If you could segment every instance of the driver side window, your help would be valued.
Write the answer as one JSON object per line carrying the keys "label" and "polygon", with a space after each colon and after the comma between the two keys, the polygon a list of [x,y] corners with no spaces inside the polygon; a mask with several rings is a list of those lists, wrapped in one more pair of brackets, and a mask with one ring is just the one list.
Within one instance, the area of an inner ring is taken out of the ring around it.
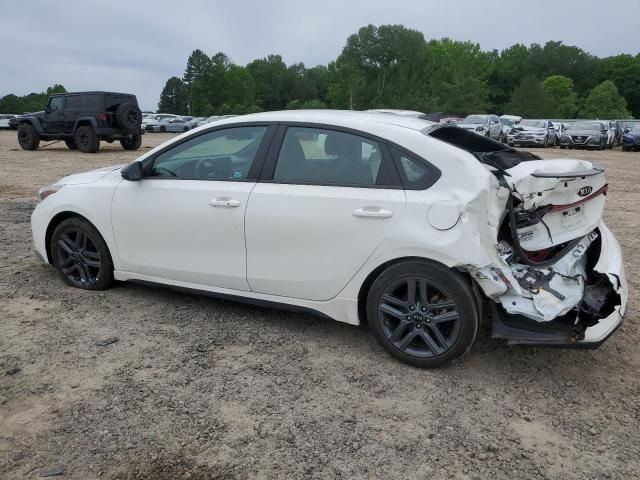
{"label": "driver side window", "polygon": [[190,139],[158,155],[155,159],[150,172],[150,177],[156,177],[203,180],[243,180],[247,178],[250,169],[267,128],[260,126],[256,127],[238,127],[210,132]]}
{"label": "driver side window", "polygon": [[63,107],[63,97],[52,97],[50,100],[49,107],[51,111],[61,111]]}

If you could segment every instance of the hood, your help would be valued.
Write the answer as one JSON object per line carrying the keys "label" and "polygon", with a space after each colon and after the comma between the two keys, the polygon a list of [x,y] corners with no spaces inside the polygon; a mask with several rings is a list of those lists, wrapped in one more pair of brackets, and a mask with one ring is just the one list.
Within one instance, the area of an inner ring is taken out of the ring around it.
{"label": "hood", "polygon": [[624,135],[625,137],[636,138],[640,138],[640,130],[633,130],[626,133]]}
{"label": "hood", "polygon": [[512,127],[517,131],[523,131],[535,133],[546,133],[547,129],[540,127],[524,126],[519,125]]}
{"label": "hood", "polygon": [[109,173],[113,171],[121,169],[125,164],[121,165],[106,167],[86,172],[79,173],[66,176],[54,183],[57,185],[68,185],[89,184],[98,181]]}

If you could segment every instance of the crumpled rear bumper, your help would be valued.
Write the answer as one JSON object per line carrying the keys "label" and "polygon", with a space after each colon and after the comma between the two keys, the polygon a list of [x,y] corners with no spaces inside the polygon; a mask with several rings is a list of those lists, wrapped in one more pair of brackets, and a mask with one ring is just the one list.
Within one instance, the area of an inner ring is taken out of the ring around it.
{"label": "crumpled rear bumper", "polygon": [[628,288],[625,275],[621,248],[617,240],[603,222],[598,226],[601,236],[601,251],[600,256],[594,270],[607,276],[620,298],[620,305],[616,306],[611,314],[605,318],[600,320],[596,325],[587,328],[584,333],[584,338],[577,342],[576,346],[587,348],[597,348],[623,324],[628,298]]}

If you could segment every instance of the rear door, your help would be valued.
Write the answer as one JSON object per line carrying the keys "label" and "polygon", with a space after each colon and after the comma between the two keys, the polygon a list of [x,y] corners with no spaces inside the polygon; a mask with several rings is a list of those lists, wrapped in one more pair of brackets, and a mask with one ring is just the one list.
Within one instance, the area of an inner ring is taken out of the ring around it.
{"label": "rear door", "polygon": [[74,128],[75,123],[79,116],[82,108],[80,95],[75,94],[73,95],[67,95],[65,98],[63,113],[61,121],[61,131],[64,133],[72,133]]}
{"label": "rear door", "polygon": [[313,300],[327,300],[336,296],[362,266],[398,221],[404,211],[406,198],[384,142],[360,134],[344,131],[331,127],[290,125],[281,127],[267,159],[261,180],[252,191],[246,213],[247,279],[252,291],[261,293]]}

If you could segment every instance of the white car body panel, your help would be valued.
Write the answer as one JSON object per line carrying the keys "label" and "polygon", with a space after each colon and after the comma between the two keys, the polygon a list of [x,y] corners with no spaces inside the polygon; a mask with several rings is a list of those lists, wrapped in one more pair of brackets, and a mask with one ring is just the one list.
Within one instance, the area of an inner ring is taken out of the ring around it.
{"label": "white car body panel", "polygon": [[[301,121],[348,127],[383,137],[426,159],[441,170],[441,178],[427,190],[415,190],[294,185],[271,183],[154,179],[131,182],[122,180],[118,166],[61,178],[61,189],[38,204],[31,219],[36,251],[48,262],[45,232],[57,213],[74,212],[88,219],[101,233],[111,253],[117,280],[136,280],[311,309],[344,323],[359,324],[358,299],[363,284],[370,274],[389,261],[410,257],[427,258],[470,273],[489,300],[508,306],[515,300],[523,304],[517,311],[537,321],[546,321],[575,307],[584,290],[580,282],[552,280],[552,286],[566,297],[561,302],[524,292],[516,277],[518,265],[509,263],[497,238],[511,189],[518,193],[525,209],[545,203],[566,205],[580,201],[575,192],[586,185],[595,190],[607,182],[602,175],[568,181],[531,176],[537,171],[554,172],[580,171],[592,166],[589,162],[569,159],[524,162],[511,169],[507,186],[501,185],[494,174],[472,154],[421,132],[430,123],[407,116],[321,111],[267,113],[217,121],[215,126],[248,121]],[[572,226],[571,238],[582,238],[582,249],[593,240],[589,233],[597,228],[602,250],[594,270],[606,275],[622,301],[612,314],[586,330],[582,342],[602,342],[622,321],[628,295],[620,246],[601,220],[604,195],[589,199],[584,220]],[[584,275],[584,261],[578,255],[565,265],[560,261],[552,266],[565,276]],[[207,125],[177,136],[139,157],[141,161],[183,138],[212,127]],[[229,208],[209,206],[211,199],[236,199],[239,205]],[[392,215],[356,217],[352,214],[359,209],[369,212],[387,211]],[[536,231],[533,246],[548,246],[548,235]],[[567,226],[553,226],[554,246]]]}

